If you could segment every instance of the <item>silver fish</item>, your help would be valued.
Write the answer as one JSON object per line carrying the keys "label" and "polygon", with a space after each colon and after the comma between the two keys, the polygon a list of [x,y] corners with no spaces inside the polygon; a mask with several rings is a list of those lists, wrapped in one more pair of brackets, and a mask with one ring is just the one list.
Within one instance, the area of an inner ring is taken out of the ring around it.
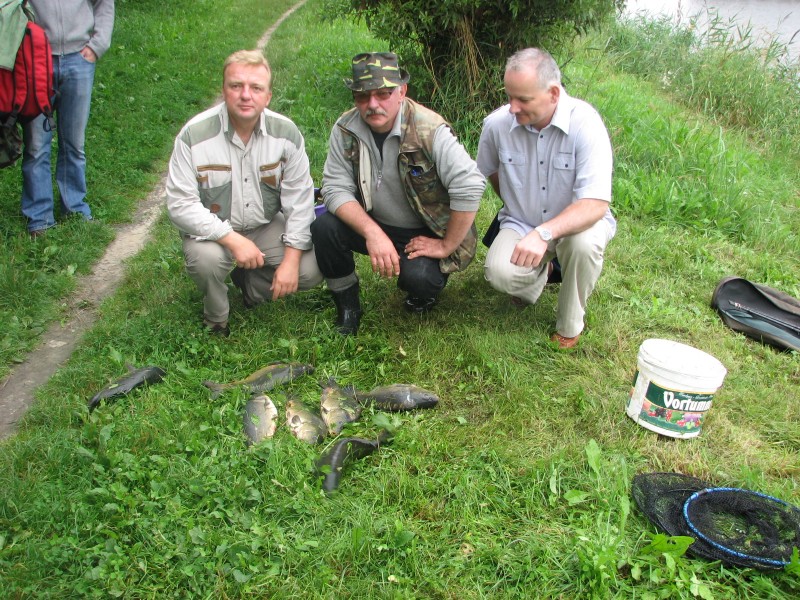
{"label": "silver fish", "polygon": [[251,397],[246,404],[243,411],[243,417],[244,431],[248,438],[248,445],[256,444],[268,437],[272,437],[276,431],[278,412],[272,400],[266,394],[259,394]]}
{"label": "silver fish", "polygon": [[287,382],[307,373],[313,373],[314,367],[308,364],[275,362],[255,372],[243,379],[223,384],[212,381],[204,381],[203,384],[210,389],[212,399],[216,398],[226,390],[240,386],[245,386],[250,393],[258,393],[268,391],[276,386]]}
{"label": "silver fish", "polygon": [[361,416],[362,406],[356,399],[352,388],[341,388],[332,376],[323,387],[321,398],[321,415],[331,435],[338,435],[342,430],[345,424],[355,421]]}
{"label": "silver fish", "polygon": [[286,402],[286,420],[288,426],[295,437],[310,444],[315,444],[321,442],[325,437],[327,428],[322,419],[311,411],[307,406],[298,400],[293,399]]}
{"label": "silver fish", "polygon": [[103,401],[109,401],[128,394],[131,390],[142,385],[154,383],[161,381],[165,375],[165,370],[157,366],[149,366],[136,369],[131,364],[125,365],[129,372],[128,375],[119,379],[115,382],[108,385],[96,394],[89,400],[88,405],[89,412],[92,412]]}
{"label": "silver fish", "polygon": [[367,393],[356,392],[357,399],[363,403],[371,403],[376,409],[395,412],[413,410],[419,408],[432,408],[438,404],[439,398],[435,393],[411,384],[396,383],[389,385],[377,387]]}

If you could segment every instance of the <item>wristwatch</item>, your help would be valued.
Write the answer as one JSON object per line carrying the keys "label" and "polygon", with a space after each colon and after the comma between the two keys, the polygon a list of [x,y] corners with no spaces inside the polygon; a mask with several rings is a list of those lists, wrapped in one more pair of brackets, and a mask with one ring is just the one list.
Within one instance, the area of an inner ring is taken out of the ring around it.
{"label": "wristwatch", "polygon": [[539,235],[543,241],[548,242],[552,240],[552,234],[550,230],[542,226],[538,226],[533,229],[535,230]]}

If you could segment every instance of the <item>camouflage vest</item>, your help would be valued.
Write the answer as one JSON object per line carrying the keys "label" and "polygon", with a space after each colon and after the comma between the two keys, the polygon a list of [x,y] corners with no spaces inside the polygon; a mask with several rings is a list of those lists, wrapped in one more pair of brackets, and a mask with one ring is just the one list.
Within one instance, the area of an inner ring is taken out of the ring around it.
{"label": "camouflage vest", "polygon": [[[449,193],[440,180],[434,162],[432,149],[435,131],[443,124],[450,126],[441,116],[406,97],[401,120],[400,148],[398,158],[398,167],[400,178],[404,185],[406,198],[415,213],[422,219],[426,226],[440,238],[444,238],[450,215],[450,202]],[[440,260],[440,269],[444,274],[464,270],[475,256],[477,245],[477,231],[474,222],[464,240],[450,256]],[[354,180],[359,182],[359,140],[349,131],[343,128],[344,138],[344,156],[353,166]]]}

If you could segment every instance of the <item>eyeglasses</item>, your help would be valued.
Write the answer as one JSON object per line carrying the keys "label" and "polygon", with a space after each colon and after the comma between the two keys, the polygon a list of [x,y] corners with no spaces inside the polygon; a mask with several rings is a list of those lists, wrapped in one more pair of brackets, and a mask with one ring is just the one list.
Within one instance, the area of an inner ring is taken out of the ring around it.
{"label": "eyeglasses", "polygon": [[378,101],[384,101],[390,98],[396,88],[384,88],[366,92],[353,92],[354,101],[359,104],[365,104],[369,102],[371,97],[375,96]]}

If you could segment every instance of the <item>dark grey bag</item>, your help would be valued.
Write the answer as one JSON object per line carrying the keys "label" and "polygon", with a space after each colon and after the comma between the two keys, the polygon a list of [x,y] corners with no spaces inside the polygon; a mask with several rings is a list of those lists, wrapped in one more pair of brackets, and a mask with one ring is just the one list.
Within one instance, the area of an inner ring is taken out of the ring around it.
{"label": "dark grey bag", "polygon": [[783,350],[791,350],[800,351],[800,301],[787,294],[764,285],[753,283],[743,278],[730,276],[722,279],[712,294],[711,306],[718,311],[724,323],[731,328],[761,342]]}

